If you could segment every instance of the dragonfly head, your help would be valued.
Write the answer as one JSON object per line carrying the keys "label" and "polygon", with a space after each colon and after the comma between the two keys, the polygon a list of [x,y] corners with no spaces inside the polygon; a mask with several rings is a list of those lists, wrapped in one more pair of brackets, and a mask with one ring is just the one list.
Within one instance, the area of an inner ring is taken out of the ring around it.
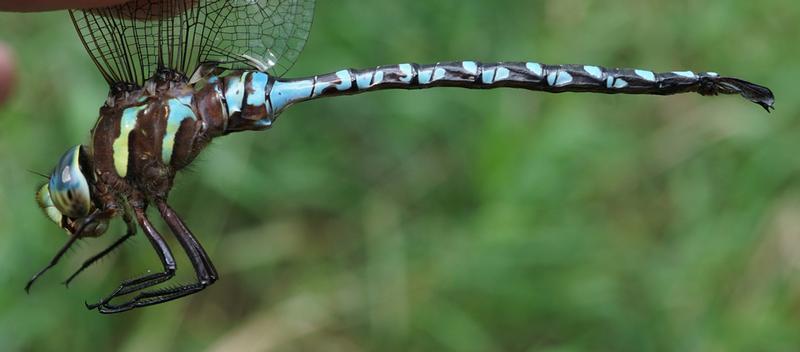
{"label": "dragonfly head", "polygon": [[[36,195],[36,199],[40,207],[51,220],[71,234],[75,234],[82,220],[95,210],[91,186],[94,181],[92,177],[91,157],[83,146],[79,145],[69,149],[61,158],[49,179],[39,190]],[[80,237],[97,237],[105,233],[108,227],[108,219],[98,219],[87,225]]]}

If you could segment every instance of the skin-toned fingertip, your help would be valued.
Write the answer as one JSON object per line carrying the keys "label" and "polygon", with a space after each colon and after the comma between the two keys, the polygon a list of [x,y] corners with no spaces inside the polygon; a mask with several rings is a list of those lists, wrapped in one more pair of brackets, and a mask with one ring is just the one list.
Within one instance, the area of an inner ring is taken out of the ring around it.
{"label": "skin-toned fingertip", "polygon": [[13,54],[10,48],[4,44],[0,42],[0,105],[6,102],[11,94],[13,86],[15,82],[15,62]]}

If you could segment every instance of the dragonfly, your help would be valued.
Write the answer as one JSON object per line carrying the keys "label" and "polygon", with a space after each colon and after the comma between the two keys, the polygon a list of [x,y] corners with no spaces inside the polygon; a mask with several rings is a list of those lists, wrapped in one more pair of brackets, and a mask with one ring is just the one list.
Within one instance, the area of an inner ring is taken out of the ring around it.
{"label": "dragonfly", "polygon": [[[310,33],[316,0],[135,0],[117,6],[68,11],[80,39],[110,89],[87,145],[76,145],[67,150],[35,196],[45,215],[69,234],[67,240],[51,261],[31,278],[24,289],[28,291],[40,276],[54,266],[77,240],[102,236],[108,231],[110,221],[121,217],[127,231],[104,250],[89,258],[64,282],[67,286],[79,274],[141,231],[159,257],[162,270],[124,281],[97,303],[85,305],[102,313],[117,313],[170,301],[202,291],[220,277],[210,257],[168,200],[176,175],[189,165],[213,139],[238,132],[269,130],[283,112],[293,105],[315,99],[393,89],[422,89],[446,87],[477,89],[513,88],[552,93],[575,92],[664,95],[694,92],[706,96],[737,94],[769,111],[774,108],[774,94],[766,87],[713,72],[677,71],[659,72],[643,69],[612,68],[575,64],[551,65],[534,61],[485,63],[469,60],[428,64],[405,63],[361,69],[344,69],[310,77],[294,78],[283,77],[300,55]],[[162,234],[152,223],[146,210],[154,206],[190,261],[196,277],[193,283],[163,288],[176,274],[176,258]]]}

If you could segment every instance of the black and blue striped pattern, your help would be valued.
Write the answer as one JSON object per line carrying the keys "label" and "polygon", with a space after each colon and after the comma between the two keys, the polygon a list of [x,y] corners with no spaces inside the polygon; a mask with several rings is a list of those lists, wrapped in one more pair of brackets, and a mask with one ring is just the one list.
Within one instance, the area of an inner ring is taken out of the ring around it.
{"label": "black and blue striped pattern", "polygon": [[[554,93],[569,92],[589,92],[611,94],[638,94],[667,95],[694,92],[704,95],[739,94],[769,110],[773,108],[774,100],[772,93],[767,88],[734,78],[723,77],[714,72],[675,71],[660,73],[639,69],[612,69],[588,65],[546,65],[534,62],[520,62],[484,64],[474,61],[461,61],[422,65],[410,63],[384,66],[364,70],[346,69],[323,75],[298,79],[279,80],[259,72],[235,73],[225,80],[226,103],[230,115],[247,109],[249,105],[264,106],[262,117],[271,122],[284,110],[295,103],[318,98],[352,94],[387,89],[421,89],[437,87],[457,87],[474,89],[517,88]],[[242,92],[233,95],[227,92]],[[257,119],[254,115],[246,119]]]}

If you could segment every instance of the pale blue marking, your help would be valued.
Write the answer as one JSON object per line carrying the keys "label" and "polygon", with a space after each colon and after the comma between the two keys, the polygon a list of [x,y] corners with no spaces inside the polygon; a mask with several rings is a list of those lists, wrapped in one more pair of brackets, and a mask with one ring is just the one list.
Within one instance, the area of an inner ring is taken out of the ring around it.
{"label": "pale blue marking", "polygon": [[247,104],[251,106],[258,107],[262,106],[266,104],[266,87],[268,83],[268,75],[264,73],[260,72],[253,72],[250,85],[253,90],[252,92],[248,94],[247,100]]}
{"label": "pale blue marking", "polygon": [[432,69],[434,68],[430,68],[419,71],[418,75],[420,84],[426,85],[441,79],[445,77],[446,71],[441,68]]}
{"label": "pale blue marking", "polygon": [[558,70],[557,72],[553,72],[548,75],[547,78],[548,85],[553,86],[555,85],[556,80],[558,76]]}
{"label": "pale blue marking", "polygon": [[599,67],[595,66],[583,66],[584,70],[592,76],[597,79],[602,79],[603,75],[602,71]]}
{"label": "pale blue marking", "polygon": [[508,79],[510,75],[510,72],[508,68],[503,67],[499,67],[497,70],[496,76],[495,77],[495,81],[500,81]]}
{"label": "pale blue marking", "polygon": [[612,77],[608,77],[606,81],[606,85],[608,89],[615,88],[620,89],[628,86],[628,82],[623,79],[619,78]]}
{"label": "pale blue marking", "polygon": [[634,71],[636,75],[646,80],[653,82],[657,81],[656,80],[655,74],[651,71],[643,70],[638,69]]}
{"label": "pale blue marking", "polygon": [[192,101],[193,97],[192,95],[187,95],[179,97],[175,98],[177,99],[183,104],[189,106],[191,106]]}
{"label": "pale blue marking", "polygon": [[404,75],[404,77],[400,78],[400,81],[404,83],[410,83],[413,78],[413,68],[411,64],[401,64],[399,65],[399,69]]}
{"label": "pale blue marking", "polygon": [[336,75],[341,81],[340,83],[336,85],[337,90],[341,91],[345,91],[351,89],[352,87],[352,76],[349,70],[342,70],[337,72],[336,71]]}
{"label": "pale blue marking", "polygon": [[530,62],[526,64],[526,68],[532,72],[539,76],[543,76],[543,68],[541,64],[532,62]]}
{"label": "pale blue marking", "polygon": [[143,102],[147,101],[148,97],[147,96],[143,96],[137,99],[138,104],[139,103],[145,103]]}
{"label": "pale blue marking", "polygon": [[475,75],[477,74],[478,67],[476,62],[472,61],[464,61],[462,64],[463,68],[469,73]]}
{"label": "pale blue marking", "polygon": [[696,78],[696,76],[694,72],[690,71],[674,71],[673,74],[684,77],[689,78]]}
{"label": "pale blue marking", "polygon": [[293,103],[309,99],[314,89],[314,80],[303,80],[299,81],[286,82],[276,81],[273,86],[269,96],[273,107],[273,111],[277,113],[284,109]]}
{"label": "pale blue marking", "polygon": [[[197,119],[192,109],[184,103],[186,97],[168,100],[169,112],[165,133],[162,142],[162,159],[165,165],[169,165],[170,163],[174,147],[176,134],[180,127],[182,122],[186,119],[191,119],[196,121]],[[188,96],[190,102],[192,96]]]}
{"label": "pale blue marking", "polygon": [[141,105],[127,108],[123,111],[122,118],[120,124],[120,128],[121,132],[119,138],[127,138],[127,134],[133,130],[137,121],[139,112],[147,108],[149,105]]}
{"label": "pale blue marking", "polygon": [[573,77],[569,73],[561,71],[557,71],[549,74],[547,77],[548,84],[551,86],[563,86],[568,84],[573,81]]}
{"label": "pale blue marking", "polygon": [[213,76],[209,78],[208,81],[209,84],[214,84],[218,82],[219,78],[218,76]]}
{"label": "pale blue marking", "polygon": [[317,97],[321,95],[327,88],[333,85],[333,83],[329,81],[325,81],[321,82],[317,82],[313,88],[312,92],[313,96],[313,97]]}
{"label": "pale blue marking", "polygon": [[485,69],[482,74],[482,83],[485,84],[490,84],[494,83],[495,76],[496,72],[496,68],[492,68],[488,69]]}
{"label": "pale blue marking", "polygon": [[433,74],[433,68],[429,69],[420,70],[418,74],[419,79],[419,83],[425,85],[431,83],[432,78]]}
{"label": "pale blue marking", "polygon": [[352,88],[352,78],[351,73],[347,70],[341,70],[335,73],[341,82],[337,83],[328,81],[318,82],[317,83],[313,90],[313,96],[317,97],[324,93],[326,89],[332,86],[339,91],[343,91],[348,90]]}
{"label": "pale blue marking", "polygon": [[271,125],[272,127],[273,122],[272,120],[268,118],[264,118],[257,121],[254,124],[256,128],[269,128]]}
{"label": "pale blue marking", "polygon": [[368,73],[364,73],[357,75],[356,80],[356,82],[358,89],[362,90],[366,89],[370,87],[372,83],[373,77],[375,73],[373,72],[366,72]]}
{"label": "pale blue marking", "polygon": [[572,75],[566,72],[560,72],[556,80],[555,85],[558,86],[563,86],[568,84],[572,82],[574,80],[573,79]]}
{"label": "pale blue marking", "polygon": [[379,70],[375,72],[375,75],[372,83],[376,85],[382,83],[384,79],[384,72],[381,70]]}
{"label": "pale blue marking", "polygon": [[444,78],[446,73],[445,69],[441,68],[438,68],[434,71],[433,80],[434,81],[440,80]]}
{"label": "pale blue marking", "polygon": [[245,92],[244,81],[249,72],[244,72],[241,77],[230,77],[229,76],[225,93],[225,98],[228,108],[228,114],[231,115],[241,111]]}

